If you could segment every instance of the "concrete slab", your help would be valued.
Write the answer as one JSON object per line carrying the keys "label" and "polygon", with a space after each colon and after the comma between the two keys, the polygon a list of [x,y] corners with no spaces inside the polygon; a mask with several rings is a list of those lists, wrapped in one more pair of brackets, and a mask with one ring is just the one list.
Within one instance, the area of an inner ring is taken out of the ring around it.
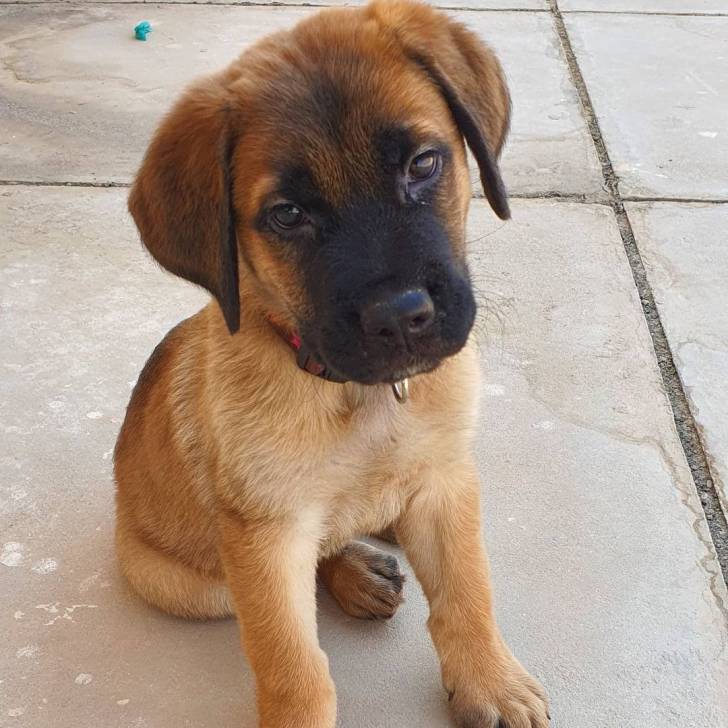
{"label": "concrete slab", "polygon": [[[304,8],[272,8],[178,5],[153,6],[123,5],[72,6],[55,4],[0,6],[0,94],[6,103],[0,104],[0,178],[39,181],[128,182],[136,170],[153,128],[181,88],[195,77],[222,67],[262,33],[288,26],[314,11]],[[511,190],[518,193],[561,192],[600,195],[601,173],[547,13],[491,13],[463,13],[459,15],[493,44],[502,56],[512,86],[514,102],[512,133],[504,160],[504,174]],[[131,38],[131,29],[142,17],[150,20],[156,30],[144,44]]]}
{"label": "concrete slab", "polygon": [[561,10],[566,12],[571,11],[645,13],[698,14],[728,14],[728,8],[724,0],[559,0],[559,6]]}
{"label": "concrete slab", "polygon": [[621,179],[620,190],[626,196],[647,197],[728,198],[728,177],[725,173],[725,160],[728,156],[728,98],[726,82],[728,78],[728,17],[686,17],[586,14],[566,15],[566,24],[616,171]]}
{"label": "concrete slab", "polygon": [[[499,55],[504,66],[513,98],[513,114],[510,134],[503,157],[502,165],[507,185],[512,192],[522,194],[541,194],[552,192],[567,194],[582,194],[598,199],[605,198],[601,169],[589,133],[582,117],[578,97],[570,79],[551,17],[547,14],[471,13],[462,12],[454,14],[489,42]],[[475,165],[471,164],[471,177],[478,179]],[[473,188],[477,195],[483,194],[477,185]]]}
{"label": "concrete slab", "polygon": [[[614,221],[608,207],[515,200],[513,223],[503,226],[481,201],[474,204],[471,225],[474,276],[485,313],[480,324],[485,385],[478,455],[484,481],[484,510],[502,626],[515,651],[551,690],[555,726],[722,728],[728,722],[726,596],[672,421]],[[112,552],[113,502],[111,451],[131,386],[147,355],[169,326],[198,307],[206,296],[160,271],[141,250],[124,209],[124,190],[9,187],[0,189],[0,217],[7,228],[0,254],[0,339],[6,343],[0,363],[0,593],[6,595],[0,617],[0,725],[28,728],[125,727],[254,728],[252,678],[238,649],[235,623],[187,623],[165,617],[138,603],[118,576]],[[422,594],[411,577],[405,606],[389,624],[361,623],[342,615],[322,593],[319,630],[338,685],[342,728],[441,728],[448,723],[436,662],[424,628],[426,612]]]}
{"label": "concrete slab", "polygon": [[728,268],[728,251],[725,244],[725,232],[728,228],[728,205],[691,205],[667,203],[634,203],[627,206],[639,247],[680,376],[700,430],[724,512],[728,515],[728,394],[728,290],[726,285]]}

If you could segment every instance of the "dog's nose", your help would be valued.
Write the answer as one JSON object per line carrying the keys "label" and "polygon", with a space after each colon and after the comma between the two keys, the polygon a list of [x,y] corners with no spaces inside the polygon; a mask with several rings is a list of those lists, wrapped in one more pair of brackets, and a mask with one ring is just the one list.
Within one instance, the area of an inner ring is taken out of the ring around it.
{"label": "dog's nose", "polygon": [[383,295],[368,302],[363,308],[360,315],[363,329],[367,335],[381,339],[394,339],[400,341],[408,338],[415,337],[427,330],[434,320],[434,304],[428,292],[421,288],[414,288],[392,294]]}

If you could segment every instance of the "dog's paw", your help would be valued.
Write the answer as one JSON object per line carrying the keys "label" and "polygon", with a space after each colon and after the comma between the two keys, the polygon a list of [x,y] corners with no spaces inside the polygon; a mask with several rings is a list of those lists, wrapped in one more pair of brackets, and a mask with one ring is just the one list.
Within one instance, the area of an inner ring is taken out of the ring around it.
{"label": "dog's paw", "polygon": [[347,614],[361,619],[387,619],[392,617],[403,600],[402,589],[405,578],[400,569],[396,558],[367,544],[359,542],[351,542],[339,554],[323,562],[319,568],[319,574],[332,595]]}
{"label": "dog's paw", "polygon": [[547,696],[539,682],[531,676],[514,659],[514,664],[508,668],[500,679],[488,682],[484,688],[473,690],[464,685],[456,688],[449,693],[452,713],[458,728],[548,728],[550,719]]}
{"label": "dog's paw", "polygon": [[286,689],[270,693],[259,688],[257,697],[260,714],[258,728],[335,728],[336,720],[336,696],[333,682],[328,678],[318,684],[314,681],[306,684],[306,690]]}

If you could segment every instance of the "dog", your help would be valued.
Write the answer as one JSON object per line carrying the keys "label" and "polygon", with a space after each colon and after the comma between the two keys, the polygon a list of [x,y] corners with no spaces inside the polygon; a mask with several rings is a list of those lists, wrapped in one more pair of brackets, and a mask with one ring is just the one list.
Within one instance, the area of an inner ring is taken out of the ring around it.
{"label": "dog", "polygon": [[395,558],[355,538],[393,529],[430,603],[429,630],[436,647],[454,721],[460,728],[544,728],[549,722],[546,694],[508,650],[494,620],[487,561],[480,533],[479,482],[471,450],[477,408],[478,368],[471,337],[476,308],[466,261],[465,224],[471,193],[465,144],[476,159],[485,194],[496,215],[507,220],[510,209],[497,161],[509,126],[510,97],[495,54],[464,26],[428,6],[406,0],[378,0],[363,8],[326,10],[257,43],[225,70],[189,87],[155,133],[129,195],[129,208],[144,245],[165,269],[211,292],[209,305],[171,330],[149,358],[135,386],[115,450],[118,559],[130,586],[149,603],[171,614],[196,619],[237,616],[244,651],[255,674],[259,726],[263,728],[334,728],[336,720],[335,689],[316,633],[316,576],[350,616],[390,618],[402,601],[402,576]]}

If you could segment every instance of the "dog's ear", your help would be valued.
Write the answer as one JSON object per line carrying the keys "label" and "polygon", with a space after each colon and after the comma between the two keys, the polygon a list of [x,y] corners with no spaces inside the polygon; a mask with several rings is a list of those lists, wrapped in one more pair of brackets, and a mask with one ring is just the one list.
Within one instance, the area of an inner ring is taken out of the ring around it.
{"label": "dog's ear", "polygon": [[230,332],[235,333],[239,329],[240,307],[238,280],[238,259],[231,165],[235,141],[232,120],[232,112],[226,88],[217,80],[207,80],[186,91],[160,125],[149,147],[130,194],[128,205],[144,244],[160,264],[171,272],[206,288],[217,298]]}
{"label": "dog's ear", "polygon": [[406,55],[421,67],[438,86],[449,107],[455,122],[477,162],[485,195],[495,213],[502,219],[509,219],[510,213],[506,190],[499,170],[498,159],[509,127],[510,117],[510,97],[501,67],[494,53],[472,32],[443,13],[422,4],[408,1],[398,2],[383,0],[371,7],[381,22],[395,34]]}

